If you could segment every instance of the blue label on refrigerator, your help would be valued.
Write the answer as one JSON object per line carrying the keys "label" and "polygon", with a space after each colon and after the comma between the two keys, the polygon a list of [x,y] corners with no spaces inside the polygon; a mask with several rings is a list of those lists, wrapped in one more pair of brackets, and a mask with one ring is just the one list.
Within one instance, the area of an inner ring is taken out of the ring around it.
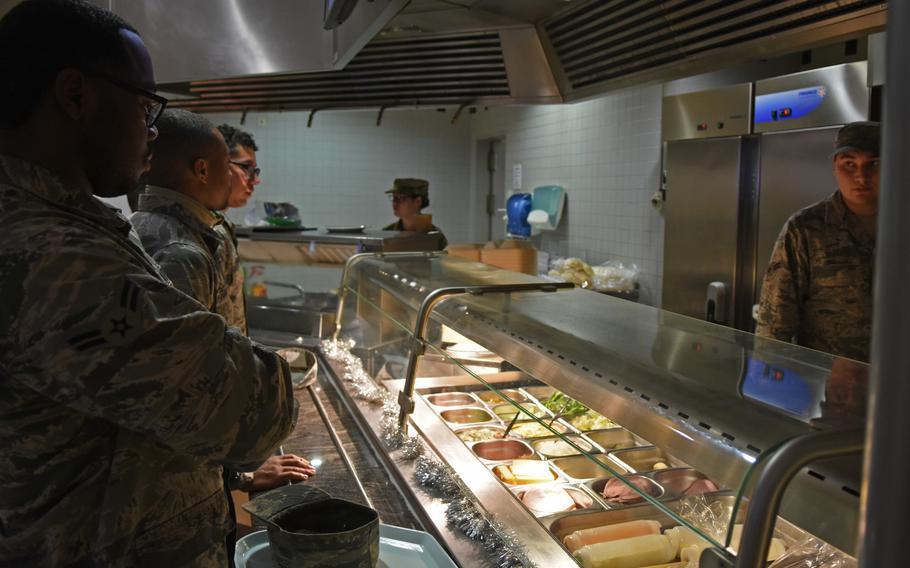
{"label": "blue label on refrigerator", "polygon": [[795,119],[806,116],[818,107],[826,98],[828,94],[826,87],[820,85],[787,91],[755,96],[755,107],[754,120],[755,124]]}

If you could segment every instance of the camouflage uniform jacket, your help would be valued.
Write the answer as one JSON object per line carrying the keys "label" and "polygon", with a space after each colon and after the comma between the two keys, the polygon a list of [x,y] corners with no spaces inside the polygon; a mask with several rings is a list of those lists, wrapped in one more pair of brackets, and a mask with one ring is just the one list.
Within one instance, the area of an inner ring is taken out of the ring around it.
{"label": "camouflage uniform jacket", "polygon": [[223,221],[214,227],[220,241],[218,260],[218,267],[221,272],[225,288],[224,311],[219,312],[227,321],[231,325],[247,332],[244,291],[244,275],[239,256],[236,236],[233,223],[221,214],[219,215]]}
{"label": "camouflage uniform jacket", "polygon": [[778,238],[763,283],[756,334],[795,343],[814,349],[862,361],[868,361],[871,331],[875,236],[846,206],[839,191],[832,196],[798,212],[789,219]]}
{"label": "camouflage uniform jacket", "polygon": [[[443,250],[447,247],[448,243],[447,239],[438,227],[431,224],[428,233],[433,232],[438,233],[439,237],[439,246],[438,250]],[[383,230],[404,231],[403,222],[399,219],[398,221],[384,227]]]}
{"label": "camouflage uniform jacket", "polygon": [[127,220],[87,192],[65,188],[49,171],[19,160],[0,156],[0,223],[6,232],[0,247],[0,461],[0,566],[225,566],[227,559],[224,541],[230,526],[221,476],[222,464],[238,469],[254,469],[268,457],[292,429],[296,414],[287,365],[277,355],[256,345],[190,297],[172,287],[140,245]]}
{"label": "camouflage uniform jacket", "polygon": [[171,280],[175,287],[199,301],[211,311],[225,316],[227,295],[223,271],[220,264],[222,240],[214,228],[221,223],[221,217],[186,195],[163,187],[148,186],[144,193],[139,195],[138,210],[130,218],[146,252],[158,263],[161,269]]}

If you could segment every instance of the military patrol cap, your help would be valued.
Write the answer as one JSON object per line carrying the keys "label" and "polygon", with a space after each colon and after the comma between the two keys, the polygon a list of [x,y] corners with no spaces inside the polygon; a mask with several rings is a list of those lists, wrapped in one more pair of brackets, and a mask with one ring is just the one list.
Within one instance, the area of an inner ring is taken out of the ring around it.
{"label": "military patrol cap", "polygon": [[854,151],[865,152],[877,157],[880,155],[880,123],[876,122],[854,122],[844,126],[838,131],[835,141],[835,149],[831,156],[834,156],[846,152]]}
{"label": "military patrol cap", "polygon": [[429,184],[427,180],[415,178],[396,178],[393,183],[393,187],[384,193],[408,196],[417,196],[428,197],[428,190]]}
{"label": "military patrol cap", "polygon": [[303,484],[294,484],[273,489],[242,505],[249,513],[266,524],[271,551],[276,564],[282,568],[371,568],[377,566],[379,551],[379,519],[377,511],[363,505],[331,497],[325,491]]}

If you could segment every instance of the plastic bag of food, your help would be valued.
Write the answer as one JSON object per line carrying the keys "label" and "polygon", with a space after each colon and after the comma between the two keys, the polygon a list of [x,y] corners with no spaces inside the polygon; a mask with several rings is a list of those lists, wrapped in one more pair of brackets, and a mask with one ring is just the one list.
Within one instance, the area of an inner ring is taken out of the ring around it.
{"label": "plastic bag of food", "polygon": [[620,261],[609,261],[601,265],[593,267],[594,287],[598,290],[625,292],[633,291],[638,281],[639,270],[636,264],[625,264]]}
{"label": "plastic bag of food", "polygon": [[594,272],[590,265],[578,258],[572,257],[571,258],[559,259],[554,260],[551,264],[551,268],[548,274],[551,277],[575,284],[583,288],[592,288],[594,285]]}
{"label": "plastic bag of food", "polygon": [[810,537],[805,540],[790,547],[788,551],[769,566],[769,568],[856,568],[858,562],[834,547],[815,538]]}

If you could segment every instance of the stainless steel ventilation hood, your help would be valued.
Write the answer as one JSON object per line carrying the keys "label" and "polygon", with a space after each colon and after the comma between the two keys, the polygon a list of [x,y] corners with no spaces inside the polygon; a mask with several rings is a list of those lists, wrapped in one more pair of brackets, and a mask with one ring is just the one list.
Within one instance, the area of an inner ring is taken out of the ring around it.
{"label": "stainless steel ventilation hood", "polygon": [[140,32],[152,56],[158,81],[165,84],[189,81],[266,74],[315,72],[342,68],[407,4],[407,0],[361,0],[344,24],[333,30],[323,30],[324,0],[89,0],[120,15]]}
{"label": "stainless steel ventilation hood", "polygon": [[592,97],[617,88],[665,81],[758,61],[880,31],[885,26],[886,2],[870,0],[412,0],[360,0],[345,36],[321,30],[322,0],[236,0],[189,2],[182,0],[95,0],[111,7],[136,25],[150,44],[164,90],[187,95],[173,104],[200,111],[365,108],[454,105],[570,102]]}

